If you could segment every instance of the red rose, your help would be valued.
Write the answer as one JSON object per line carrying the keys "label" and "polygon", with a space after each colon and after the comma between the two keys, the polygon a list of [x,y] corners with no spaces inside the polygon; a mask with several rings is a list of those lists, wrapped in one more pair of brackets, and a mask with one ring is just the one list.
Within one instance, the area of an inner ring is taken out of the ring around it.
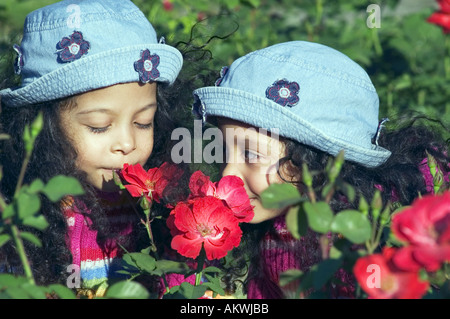
{"label": "red rose", "polygon": [[428,271],[434,271],[438,270],[443,262],[450,261],[450,192],[446,192],[440,195],[427,195],[414,201],[411,206],[394,215],[392,221],[392,231],[398,239],[407,243],[408,245],[400,249],[395,255],[393,259],[397,266],[406,270],[416,270],[423,267]]}
{"label": "red rose", "polygon": [[241,239],[242,232],[239,226],[239,222],[230,209],[225,206],[222,201],[214,197],[198,197],[186,203],[184,202],[179,203],[172,211],[166,223],[170,229],[173,236],[171,247],[183,256],[190,258],[197,258],[203,245],[206,253],[206,258],[210,260],[223,258],[233,247],[238,247]]}
{"label": "red rose", "polygon": [[253,206],[250,203],[250,201],[244,186],[244,183],[241,178],[231,175],[225,176],[215,183],[211,182],[208,176],[206,176],[200,171],[196,171],[191,175],[189,186],[191,193],[190,198],[206,196],[212,196],[217,198],[223,200],[239,220],[241,222],[248,222],[252,220],[254,216]]}
{"label": "red rose", "polygon": [[444,28],[443,29],[444,33],[450,33],[450,0],[438,0],[440,8],[440,11],[438,12],[433,13],[427,20],[429,22],[440,26]]}
{"label": "red rose", "polygon": [[445,13],[450,14],[450,0],[438,0],[438,1],[440,7],[440,11]]}
{"label": "red rose", "polygon": [[165,189],[170,182],[175,181],[182,175],[182,171],[176,166],[166,162],[157,168],[152,168],[147,171],[144,170],[140,164],[130,165],[126,163],[120,173],[120,174],[125,181],[129,183],[125,187],[133,197],[139,197],[144,196],[149,200],[155,200],[159,203]]}
{"label": "red rose", "polygon": [[406,272],[396,268],[392,261],[392,257],[396,252],[395,248],[384,248],[382,254],[375,254],[360,258],[356,262],[353,269],[354,274],[361,288],[368,294],[369,298],[378,299],[420,299],[427,291],[430,284],[426,281],[421,281],[417,272]]}

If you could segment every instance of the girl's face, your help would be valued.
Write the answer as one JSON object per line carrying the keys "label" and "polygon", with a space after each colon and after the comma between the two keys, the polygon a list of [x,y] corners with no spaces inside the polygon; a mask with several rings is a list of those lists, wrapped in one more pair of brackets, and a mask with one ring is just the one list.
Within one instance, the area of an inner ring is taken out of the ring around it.
{"label": "girl's face", "polygon": [[76,162],[77,167],[86,173],[88,181],[97,188],[103,191],[113,191],[118,189],[113,180],[113,170],[122,169],[124,162],[132,165],[138,163],[144,165],[152,152],[153,146],[153,132],[155,113],[157,109],[157,102],[156,95],[157,87],[156,83],[141,84],[133,81],[133,83],[119,84],[81,94],[75,98],[75,106],[64,109],[61,113],[62,126],[67,136],[72,142],[78,154]]}
{"label": "girl's face", "polygon": [[267,209],[262,206],[260,195],[271,183],[284,183],[277,173],[279,159],[285,155],[284,144],[278,140],[277,136],[271,136],[268,133],[243,123],[223,118],[219,118],[219,128],[223,134],[227,157],[223,167],[222,176],[235,175],[241,178],[244,182],[247,193],[254,208],[255,215],[251,223],[256,224],[276,217],[282,214],[285,210],[273,210]]}

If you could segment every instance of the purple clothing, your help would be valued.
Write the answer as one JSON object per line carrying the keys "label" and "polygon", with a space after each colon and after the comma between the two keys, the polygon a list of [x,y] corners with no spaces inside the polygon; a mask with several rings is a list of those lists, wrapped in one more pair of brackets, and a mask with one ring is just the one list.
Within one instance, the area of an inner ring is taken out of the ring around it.
{"label": "purple clothing", "polygon": [[[260,268],[255,275],[255,268],[250,268],[249,275],[254,277],[249,282],[247,296],[248,299],[278,299],[283,298],[290,293],[295,293],[298,283],[290,284],[282,288],[278,285],[280,274],[289,269],[297,269],[306,272],[314,265],[321,261],[321,252],[318,235],[310,230],[300,240],[296,240],[287,229],[285,222],[285,215],[277,217],[274,221],[274,229],[268,232],[260,243]],[[347,286],[336,289],[336,297],[342,296],[349,297],[354,291],[354,286],[349,275],[342,270],[339,270],[337,276],[348,285]]]}
{"label": "purple clothing", "polygon": [[[289,269],[298,269],[302,271],[307,271],[312,266],[321,261],[321,251],[317,234],[310,231],[299,240],[294,239],[287,229],[285,222],[285,215],[277,217],[274,221],[274,229],[266,233],[260,244],[260,252],[259,267],[251,267],[249,273],[251,280],[249,281],[247,298],[252,299],[275,299],[284,298],[288,292],[294,292],[296,288],[294,283],[287,287],[280,288],[278,284],[281,273]],[[345,284],[335,288],[332,295],[337,298],[342,297],[346,298],[354,296],[355,287],[353,275],[346,272],[342,269],[339,269],[335,276]],[[420,164],[419,168],[423,175],[428,193],[434,193],[433,182],[433,178],[427,163],[427,157]],[[399,197],[393,190],[392,196],[394,200]],[[449,174],[443,177],[448,182]],[[382,191],[382,187],[379,185],[374,186]]]}

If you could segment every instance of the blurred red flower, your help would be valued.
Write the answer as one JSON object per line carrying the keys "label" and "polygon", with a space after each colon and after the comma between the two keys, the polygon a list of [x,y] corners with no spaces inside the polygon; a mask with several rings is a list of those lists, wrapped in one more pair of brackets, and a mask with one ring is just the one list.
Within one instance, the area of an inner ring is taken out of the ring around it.
{"label": "blurred red flower", "polygon": [[360,286],[368,295],[372,299],[419,299],[428,291],[429,283],[420,279],[417,271],[413,272],[406,272],[396,267],[392,261],[392,258],[396,251],[396,248],[389,248],[385,247],[381,254],[375,254],[359,258],[355,264],[353,270],[355,276]]}
{"label": "blurred red flower", "polygon": [[190,258],[198,258],[200,251],[203,246],[208,260],[219,259],[226,256],[231,249],[239,245],[242,235],[238,220],[228,207],[224,206],[223,202],[215,197],[208,196],[206,197],[198,197],[187,202],[179,202],[172,211],[167,221],[167,224],[173,236],[171,247],[183,256]]}
{"label": "blurred red flower", "polygon": [[130,165],[126,163],[120,173],[121,177],[130,184],[123,185],[133,197],[138,197],[145,196],[150,201],[155,200],[156,202],[160,202],[164,191],[169,183],[177,181],[184,172],[175,165],[165,162],[160,167],[152,168],[147,171],[144,170],[140,164]]}
{"label": "blurred red flower", "polygon": [[438,25],[442,27],[445,34],[450,33],[450,0],[438,0],[439,5],[440,7],[440,11],[434,13],[426,20],[429,22]]}
{"label": "blurred red flower", "polygon": [[196,171],[191,176],[189,184],[190,192],[191,190],[190,198],[193,198],[207,196],[212,196],[224,201],[226,205],[230,208],[236,217],[241,222],[249,222],[253,219],[254,215],[253,207],[250,203],[250,201],[244,186],[244,183],[241,178],[231,175],[222,177],[219,181],[215,183],[211,182],[209,177],[205,175],[200,171]]}
{"label": "blurred red flower", "polygon": [[415,200],[412,205],[393,216],[391,230],[398,239],[407,243],[407,246],[401,248],[396,253],[393,259],[396,265],[401,268],[407,270],[417,270],[423,267],[428,271],[434,271],[438,270],[443,262],[450,261],[450,191],[439,195],[427,195]]}
{"label": "blurred red flower", "polygon": [[169,0],[163,0],[163,7],[165,11],[169,11],[173,10],[173,3]]}

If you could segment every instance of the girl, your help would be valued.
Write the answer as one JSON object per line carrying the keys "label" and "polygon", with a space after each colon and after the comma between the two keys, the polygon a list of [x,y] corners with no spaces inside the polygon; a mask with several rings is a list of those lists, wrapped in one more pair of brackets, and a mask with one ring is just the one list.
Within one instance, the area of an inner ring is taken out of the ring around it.
{"label": "girl", "polygon": [[[301,176],[302,164],[306,163],[311,171],[323,172],[330,156],[336,156],[343,148],[346,160],[342,168],[341,175],[345,181],[353,186],[359,194],[370,200],[376,189],[382,190],[383,203],[398,201],[405,206],[420,194],[429,193],[433,178],[425,174],[427,170],[427,152],[435,157],[445,171],[445,175],[449,174],[448,150],[436,134],[424,128],[409,126],[396,131],[381,133],[378,119],[379,99],[369,77],[363,69],[342,53],[321,44],[297,41],[275,45],[249,54],[236,60],[230,67],[223,68],[215,87],[206,87],[195,90],[194,113],[218,125],[223,134],[228,158],[223,168],[223,175],[236,175],[242,178],[255,211],[255,216],[247,232],[247,250],[251,255],[252,260],[247,280],[247,298],[278,298],[285,297],[278,284],[280,273],[288,269],[295,268],[305,271],[321,260],[320,243],[313,232],[296,241],[286,229],[284,210],[270,210],[262,207],[260,193],[271,184],[288,182],[295,184],[301,193],[306,193]],[[350,202],[341,194],[335,194],[330,204],[335,211],[357,207],[358,200],[354,203]],[[348,284],[335,290],[333,296],[352,296],[354,290],[347,273],[339,272],[339,278]],[[326,179],[323,175],[314,176],[313,187],[320,192]]]}
{"label": "girl", "polygon": [[[140,244],[131,241],[138,233],[135,207],[113,182],[113,170],[122,168],[124,163],[153,167],[170,160],[168,140],[174,121],[169,117],[182,102],[170,95],[167,87],[174,83],[181,69],[183,60],[181,53],[175,48],[157,40],[155,31],[142,12],[129,0],[81,0],[74,5],[72,1],[62,1],[30,13],[26,18],[22,43],[13,47],[18,54],[15,66],[16,73],[21,75],[21,86],[0,91],[2,111],[1,120],[3,131],[12,137],[3,144],[1,157],[4,175],[1,184],[1,193],[7,200],[11,200],[18,177],[24,152],[22,137],[24,126],[30,124],[40,111],[44,117],[44,127],[36,141],[34,151],[24,179],[26,185],[38,177],[45,182],[57,174],[73,176],[79,179],[86,192],[82,198],[66,198],[60,203],[54,204],[43,197],[41,210],[50,225],[40,236],[44,248],[27,247],[37,284],[64,283],[74,268],[67,269],[70,264],[78,265],[83,289],[96,288],[98,296],[104,293],[108,277],[113,273],[116,258],[123,253],[122,247],[132,249]],[[0,255],[0,265],[9,272],[17,269],[11,247],[7,247]],[[179,83],[169,88],[176,91]]]}

